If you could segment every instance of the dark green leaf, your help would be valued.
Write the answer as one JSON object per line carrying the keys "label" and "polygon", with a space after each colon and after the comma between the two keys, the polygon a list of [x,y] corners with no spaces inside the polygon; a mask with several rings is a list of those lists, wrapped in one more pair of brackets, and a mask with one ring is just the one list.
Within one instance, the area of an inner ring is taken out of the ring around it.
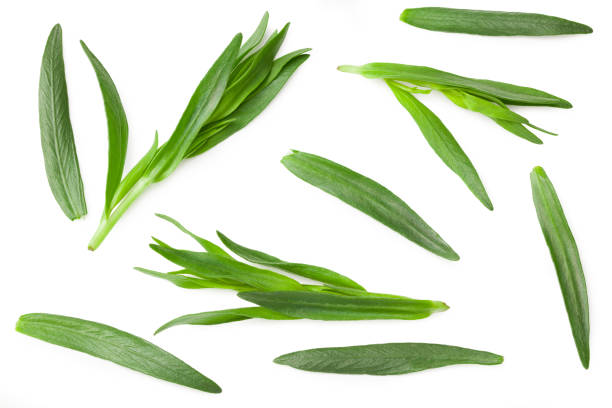
{"label": "dark green leaf", "polygon": [[217,393],[221,392],[221,388],[215,383],[179,359],[144,339],[106,325],[90,321],[64,316],[45,314],[28,314],[20,317],[16,327],[16,331],[50,343],[82,352],[117,364],[163,380],[208,392]]}
{"label": "dark green leaf", "polygon": [[543,144],[542,140],[526,128],[523,124],[515,122],[508,121],[497,119],[493,119],[498,125],[510,132],[516,135],[533,143],[538,144]]}
{"label": "dark green leaf", "polygon": [[496,81],[468,78],[428,67],[388,63],[372,63],[361,66],[338,66],[339,71],[360,74],[367,78],[377,78],[409,82],[416,85],[428,86],[431,84],[460,89],[476,93],[480,96],[486,95],[499,100],[509,105],[549,106],[563,108],[569,108],[573,107],[568,101],[539,90]]}
{"label": "dark green leaf", "polygon": [[577,246],[572,233],[553,185],[543,168],[535,167],[531,174],[531,183],[534,203],[541,228],[555,266],[569,319],[574,339],[583,368],[588,368],[590,357],[589,336],[590,330],[588,297],[586,283]]}
{"label": "dark green leaf", "polygon": [[42,60],[39,87],[39,116],[41,135],[41,142],[48,182],[55,199],[63,211],[70,220],[78,219],[87,213],[83,187],[70,117],[62,47],[62,30],[58,23],[53,28],[48,38]]}
{"label": "dark green leaf", "polygon": [[294,320],[295,318],[286,316],[268,309],[257,307],[249,307],[245,308],[240,308],[198,313],[181,316],[161,326],[155,333],[155,335],[169,328],[174,326],[187,324],[192,325],[215,325],[239,321],[256,318],[271,320]]}
{"label": "dark green leaf", "polygon": [[470,160],[464,152],[450,132],[437,116],[410,93],[396,86],[394,82],[386,81],[400,103],[411,115],[419,127],[423,135],[431,147],[447,166],[460,177],[472,192],[486,208],[493,211],[493,206],[477,172]]}
{"label": "dark green leaf", "polygon": [[306,371],[345,374],[392,375],[403,374],[452,365],[468,364],[494,365],[503,363],[503,357],[492,353],[453,346],[422,343],[388,343],[357,346],[324,348],[313,349],[289,353],[276,358],[275,363],[289,366]]}
{"label": "dark green leaf", "polygon": [[127,118],[122,105],[119,94],[112,79],[107,71],[98,59],[89,49],[83,41],[81,41],[82,47],[93,67],[96,74],[103,97],[107,120],[109,148],[108,149],[108,166],[106,188],[105,215],[108,216],[112,209],[112,204],[114,196],[122,178],[125,162],[128,143],[128,125]]}
{"label": "dark green leaf", "polygon": [[457,260],[460,258],[445,241],[430,227],[405,203],[393,193],[378,183],[345,167],[324,158],[303,152],[295,152],[284,157],[282,161],[286,168],[301,179],[317,187],[370,216],[424,248],[438,255],[450,260]]}
{"label": "dark green leaf", "polygon": [[245,285],[262,290],[303,290],[302,284],[286,276],[270,271],[254,267],[223,256],[208,253],[179,250],[165,246],[157,245],[151,245],[151,248],[170,261],[182,267],[187,269],[193,274],[204,279],[230,279],[240,282]]}
{"label": "dark green leaf", "polygon": [[245,300],[288,316],[318,320],[360,320],[391,319],[412,320],[426,318],[433,313],[447,310],[448,306],[442,302],[426,300],[359,297],[355,297],[323,293],[290,291],[263,292],[249,291],[251,292],[241,292],[237,295]]}
{"label": "dark green leaf", "polygon": [[232,241],[218,230],[217,233],[224,245],[237,255],[250,262],[273,267],[307,278],[324,283],[341,287],[347,287],[360,290],[364,290],[362,286],[358,284],[349,278],[326,268],[305,264],[286,262],[265,253],[244,247]]}
{"label": "dark green leaf", "polygon": [[238,61],[242,60],[247,54],[260,44],[264,37],[267,27],[269,18],[269,14],[266,10],[257,28],[245,43],[241,46],[238,58]]}
{"label": "dark green leaf", "polygon": [[401,21],[420,28],[436,31],[473,34],[491,36],[538,36],[572,34],[586,34],[594,32],[589,26],[561,18],[552,16],[531,13],[476,10],[435,7],[424,7],[404,10],[400,17]]}

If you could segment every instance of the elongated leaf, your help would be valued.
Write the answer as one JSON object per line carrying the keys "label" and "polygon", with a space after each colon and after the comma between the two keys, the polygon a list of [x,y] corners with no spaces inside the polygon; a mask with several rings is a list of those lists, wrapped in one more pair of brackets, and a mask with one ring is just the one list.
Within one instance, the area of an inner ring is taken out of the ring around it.
{"label": "elongated leaf", "polygon": [[306,264],[285,262],[280,259],[262,252],[247,248],[232,241],[218,230],[217,233],[224,245],[237,255],[250,262],[273,267],[320,282],[341,287],[347,287],[360,290],[364,290],[364,288],[349,278],[326,268]]}
{"label": "elongated leaf", "polygon": [[496,81],[469,78],[428,67],[388,63],[372,63],[360,66],[352,66],[346,65],[338,67],[339,71],[360,74],[367,78],[378,78],[410,82],[416,85],[427,84],[434,84],[476,92],[496,98],[509,105],[551,106],[561,108],[572,108],[571,104],[565,100],[545,92],[532,88],[519,86]]}
{"label": "elongated leaf", "polygon": [[153,143],[147,152],[128,173],[121,182],[116,190],[111,204],[111,208],[114,208],[126,195],[143,175],[148,166],[157,152],[158,148],[158,134],[156,131]]}
{"label": "elongated leaf", "polygon": [[199,84],[190,100],[188,105],[171,137],[160,149],[147,169],[146,176],[158,182],[170,175],[183,159],[187,150],[204,124],[213,113],[224,93],[228,79],[239,51],[242,38],[242,34],[237,34],[213,65]]}
{"label": "elongated leaf", "polygon": [[156,216],[169,222],[175,226],[181,231],[188,235],[198,242],[207,252],[221,256],[232,258],[227,252],[217,245],[203,238],[196,235],[187,229],[181,224],[176,220],[166,215],[157,213]]}
{"label": "elongated leaf", "polygon": [[435,31],[472,34],[491,36],[539,36],[573,34],[586,34],[594,32],[589,26],[561,18],[547,15],[530,13],[460,9],[437,7],[423,7],[404,10],[400,17],[401,21],[420,28]]}
{"label": "elongated leaf", "polygon": [[248,286],[231,284],[221,280],[205,279],[185,275],[190,273],[189,271],[185,270],[167,273],[163,273],[139,267],[135,267],[134,269],[148,275],[169,281],[179,287],[187,289],[202,289],[207,288],[228,289],[238,291],[245,291],[255,289]]}
{"label": "elongated leaf", "polygon": [[196,276],[206,279],[221,279],[228,278],[261,290],[303,290],[303,287],[296,281],[283,275],[270,271],[254,267],[223,256],[208,253],[196,252],[181,250],[159,245],[150,245],[151,248],[170,261],[182,267],[187,269]]}
{"label": "elongated leaf", "polygon": [[268,85],[252,95],[239,106],[227,119],[231,121],[224,129],[216,133],[211,138],[201,134],[194,142],[187,153],[187,157],[193,157],[203,153],[220,143],[247,125],[264,110],[280,91],[299,66],[309,58],[308,53],[294,58],[284,67],[276,78]]}
{"label": "elongated leaf", "polygon": [[245,308],[238,308],[184,315],[170,321],[160,327],[155,333],[155,335],[173,326],[189,324],[190,325],[215,325],[239,321],[256,318],[271,320],[295,320],[296,318],[291,317],[260,307],[249,307]]}
{"label": "elongated leaf", "polygon": [[477,172],[470,160],[464,152],[450,132],[437,116],[410,93],[405,91],[398,87],[392,82],[388,81],[389,86],[400,103],[411,115],[419,127],[423,135],[431,147],[446,165],[461,178],[470,190],[486,208],[493,211],[493,206]]}
{"label": "elongated leaf", "polygon": [[412,320],[425,318],[436,312],[448,310],[448,305],[438,301],[407,299],[375,298],[355,297],[323,293],[290,291],[264,292],[251,291],[249,292],[240,292],[238,296],[247,301],[288,316],[318,320],[360,320],[391,319]]}
{"label": "elongated leaf", "polygon": [[510,132],[524,139],[536,144],[543,144],[542,140],[526,128],[523,124],[515,122],[508,121],[497,119],[493,119],[498,125]]}
{"label": "elongated leaf", "polygon": [[574,339],[583,368],[589,368],[590,355],[589,338],[590,330],[588,297],[586,283],[577,246],[554,187],[543,168],[535,167],[531,174],[531,183],[534,203],[541,228],[555,266],[569,319]]}
{"label": "elongated leaf", "polygon": [[87,214],[87,210],[77,154],[74,141],[74,137],[69,112],[69,107],[64,65],[61,26],[58,24],[53,27],[48,38],[42,60],[39,87],[39,117],[41,136],[41,141],[46,173],[49,185],[55,199],[67,217],[71,220],[77,219]]}
{"label": "elongated leaf", "polygon": [[277,357],[274,362],[278,364],[286,365],[305,371],[345,374],[390,375],[403,374],[452,365],[468,364],[494,365],[503,363],[503,357],[492,353],[453,346],[422,343],[388,343],[357,346],[321,348],[299,351]]}
{"label": "elongated leaf", "polygon": [[123,108],[119,94],[111,77],[100,61],[97,58],[89,49],[82,40],[81,45],[92,65],[96,74],[103,97],[107,121],[109,146],[108,151],[108,165],[106,187],[105,213],[107,217],[112,209],[112,202],[123,175],[128,143],[128,124],[126,115]]}
{"label": "elongated leaf", "polygon": [[424,248],[438,255],[450,260],[458,260],[459,257],[448,244],[405,203],[393,193],[378,183],[345,167],[324,158],[310,154],[296,151],[282,159],[283,165],[299,178],[317,187],[370,216]]}
{"label": "elongated leaf", "polygon": [[468,93],[454,89],[446,89],[442,91],[446,97],[458,106],[476,112],[483,114],[493,119],[498,119],[520,123],[528,123],[527,119],[517,114],[506,107]]}
{"label": "elongated leaf", "polygon": [[35,313],[21,316],[16,327],[17,331],[50,343],[82,352],[157,378],[203,391],[215,393],[220,393],[221,389],[217,384],[194,369],[176,357],[153,344],[141,338],[109,326],[94,322],[65,316]]}
{"label": "elongated leaf", "polygon": [[266,10],[257,28],[245,43],[241,46],[238,58],[236,59],[239,61],[243,59],[247,54],[260,44],[264,37],[267,27],[269,18],[269,14]]}
{"label": "elongated leaf", "polygon": [[273,61],[272,66],[268,75],[265,80],[260,86],[260,88],[264,88],[277,78],[282,71],[285,66],[297,57],[306,53],[312,50],[311,48],[304,48],[289,53],[282,56]]}

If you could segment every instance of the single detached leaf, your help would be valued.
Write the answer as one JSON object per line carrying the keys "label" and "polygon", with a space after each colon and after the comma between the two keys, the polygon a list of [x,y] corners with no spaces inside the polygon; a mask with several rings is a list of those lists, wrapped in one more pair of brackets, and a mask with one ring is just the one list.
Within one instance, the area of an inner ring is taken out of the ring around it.
{"label": "single detached leaf", "polygon": [[286,156],[282,160],[283,165],[296,176],[332,195],[375,219],[424,248],[438,255],[450,260],[458,260],[459,257],[448,244],[405,203],[393,193],[378,183],[339,164],[318,156],[301,152],[295,151],[291,154]]}
{"label": "single detached leaf", "polygon": [[166,215],[157,213],[156,216],[160,218],[169,222],[175,226],[181,231],[188,235],[198,242],[207,252],[214,254],[231,258],[231,257],[227,252],[217,245],[203,238],[196,235],[187,229],[181,224],[176,220]]}
{"label": "single detached leaf", "polygon": [[179,250],[167,246],[159,245],[150,245],[151,248],[170,261],[182,267],[187,269],[196,276],[205,279],[231,279],[248,286],[263,290],[303,290],[302,284],[286,276],[270,271],[254,267],[223,256],[208,253]]}
{"label": "single detached leaf", "polygon": [[250,262],[262,265],[274,267],[294,274],[300,276],[331,285],[342,287],[347,287],[360,290],[364,290],[364,288],[349,278],[326,268],[306,264],[285,262],[280,259],[262,252],[242,246],[232,241],[218,230],[217,233],[224,245],[237,255]]}
{"label": "single detached leaf", "polygon": [[53,28],[48,38],[42,60],[39,87],[39,118],[41,134],[41,142],[47,178],[52,192],[62,210],[70,220],[77,219],[87,214],[87,210],[83,186],[70,118],[63,56],[62,35],[61,25],[57,24]]}
{"label": "single detached leaf", "polygon": [[271,310],[259,307],[248,307],[244,308],[239,308],[191,314],[178,317],[161,326],[155,333],[155,335],[173,326],[189,324],[190,325],[215,325],[239,321],[256,318],[271,320],[295,320],[296,318],[291,317],[275,312]]}
{"label": "single detached leaf", "polygon": [[294,352],[277,357],[274,362],[278,364],[286,365],[305,371],[345,374],[390,375],[403,374],[452,365],[468,364],[494,365],[503,363],[503,357],[492,353],[453,346],[422,343],[389,343],[342,347],[320,348]]}
{"label": "single detached leaf", "polygon": [[493,206],[477,172],[470,160],[464,152],[450,132],[437,116],[410,93],[398,87],[391,81],[386,81],[400,103],[411,115],[419,127],[423,135],[431,147],[447,166],[462,179],[467,186],[483,205],[490,210],[493,210]]}
{"label": "single detached leaf", "polygon": [[35,313],[21,316],[16,325],[16,331],[50,343],[82,352],[157,378],[203,391],[215,393],[220,393],[221,389],[217,384],[194,369],[176,357],[153,344],[141,338],[109,326],[94,322],[70,317],[56,315]]}
{"label": "single detached leaf", "polygon": [[577,246],[565,216],[560,202],[553,185],[543,168],[535,167],[531,174],[531,183],[534,203],[541,228],[555,266],[569,319],[574,339],[583,368],[588,368],[590,358],[589,335],[590,331],[588,298],[586,283]]}
{"label": "single detached leaf", "polygon": [[572,104],[565,100],[540,90],[496,81],[477,79],[465,77],[428,67],[390,63],[372,63],[359,66],[346,65],[338,67],[339,71],[359,74],[367,78],[377,78],[408,82],[417,85],[430,87],[431,84],[468,91],[482,97],[486,96],[494,100],[498,100],[509,105],[548,106],[563,108],[571,108]]}
{"label": "single detached leaf", "polygon": [[252,291],[248,292],[240,292],[238,296],[247,301],[288,316],[318,320],[360,320],[391,319],[412,320],[426,318],[433,313],[447,310],[448,306],[442,302],[426,300],[360,297],[355,297],[323,293],[291,291],[263,292]]}
{"label": "single detached leaf", "polygon": [[476,10],[435,7],[405,9],[400,17],[401,21],[420,28],[435,31],[472,34],[491,36],[539,36],[573,34],[586,34],[594,32],[589,26],[561,18],[552,16],[531,13]]}
{"label": "single detached leaf", "polygon": [[105,215],[108,216],[112,209],[112,204],[114,196],[122,178],[126,157],[128,141],[128,125],[127,118],[122,105],[119,94],[112,79],[107,71],[102,64],[97,58],[89,49],[83,41],[81,41],[82,47],[93,67],[96,74],[103,97],[107,120],[109,146],[108,151],[108,166],[106,188]]}

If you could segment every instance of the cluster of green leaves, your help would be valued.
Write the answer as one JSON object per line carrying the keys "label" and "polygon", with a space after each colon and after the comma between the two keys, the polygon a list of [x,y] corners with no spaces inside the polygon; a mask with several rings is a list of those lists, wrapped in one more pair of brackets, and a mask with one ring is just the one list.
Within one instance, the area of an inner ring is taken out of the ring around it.
{"label": "cluster of green leaves", "polygon": [[[361,66],[350,66],[346,65],[338,67],[339,71],[364,75],[367,78],[383,79],[403,107],[411,114],[430,146],[448,167],[461,178],[470,190],[486,208],[493,210],[493,206],[484,186],[474,166],[451,133],[437,116],[414,96],[435,90],[440,92],[456,105],[465,109],[485,115],[506,130],[521,138],[537,144],[544,143],[529,128],[555,135],[534,125],[522,116],[510,110],[509,105],[537,106],[545,106],[561,108],[572,108],[571,104],[565,100],[540,90],[496,81],[469,78],[427,67],[387,63],[372,63]],[[417,87],[405,85],[409,83]]]}
{"label": "cluster of green leaves", "polygon": [[218,245],[194,234],[172,218],[158,213],[159,218],[167,220],[198,242],[205,251],[200,252],[176,249],[156,238],[150,248],[182,269],[176,271],[164,273],[142,268],[135,268],[146,274],[169,281],[177,286],[188,289],[218,288],[237,291],[239,297],[257,305],[253,307],[240,308],[185,315],[168,322],[158,329],[156,333],[173,326],[185,324],[198,325],[212,325],[256,318],[275,320],[309,319],[320,320],[358,320],[391,319],[411,320],[425,318],[436,312],[446,311],[449,307],[441,301],[418,300],[400,296],[369,292],[353,280],[329,269],[309,264],[286,262],[260,251],[254,250],[235,243],[222,233],[218,232],[219,239],[236,255],[248,261],[316,281],[322,284],[306,284],[279,272],[260,268],[238,261]]}
{"label": "cluster of green leaves", "polygon": [[419,28],[435,31],[472,34],[490,36],[540,36],[578,34],[588,34],[593,32],[592,28],[583,24],[558,17],[533,13],[462,9],[438,7],[423,7],[419,8],[404,9],[400,17],[401,21]]}
{"label": "cluster of green leaves", "polygon": [[95,250],[132,203],[147,187],[168,177],[184,159],[199,156],[244,127],[266,108],[301,64],[308,59],[308,49],[301,49],[277,58],[277,54],[287,34],[289,23],[264,41],[268,20],[267,12],[252,36],[242,44],[242,34],[236,35],[213,65],[197,87],[175,130],[167,142],[158,147],[157,133],[150,149],[143,157],[127,174],[123,176],[128,136],[128,124],[117,89],[105,68],[83,42],[83,48],[93,66],[101,89],[107,116],[109,145],[105,206],[99,226],[88,245],[91,250]]}

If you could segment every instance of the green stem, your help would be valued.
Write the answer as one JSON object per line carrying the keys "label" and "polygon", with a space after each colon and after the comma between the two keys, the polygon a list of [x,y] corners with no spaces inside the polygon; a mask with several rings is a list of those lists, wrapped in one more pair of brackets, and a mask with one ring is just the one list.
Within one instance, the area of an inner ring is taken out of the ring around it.
{"label": "green stem", "polygon": [[103,217],[96,231],[92,237],[88,245],[89,250],[94,251],[101,244],[117,222],[135,200],[142,194],[145,189],[153,183],[153,180],[149,178],[143,178],[134,184],[134,185],[124,198],[117,206],[108,217]]}

